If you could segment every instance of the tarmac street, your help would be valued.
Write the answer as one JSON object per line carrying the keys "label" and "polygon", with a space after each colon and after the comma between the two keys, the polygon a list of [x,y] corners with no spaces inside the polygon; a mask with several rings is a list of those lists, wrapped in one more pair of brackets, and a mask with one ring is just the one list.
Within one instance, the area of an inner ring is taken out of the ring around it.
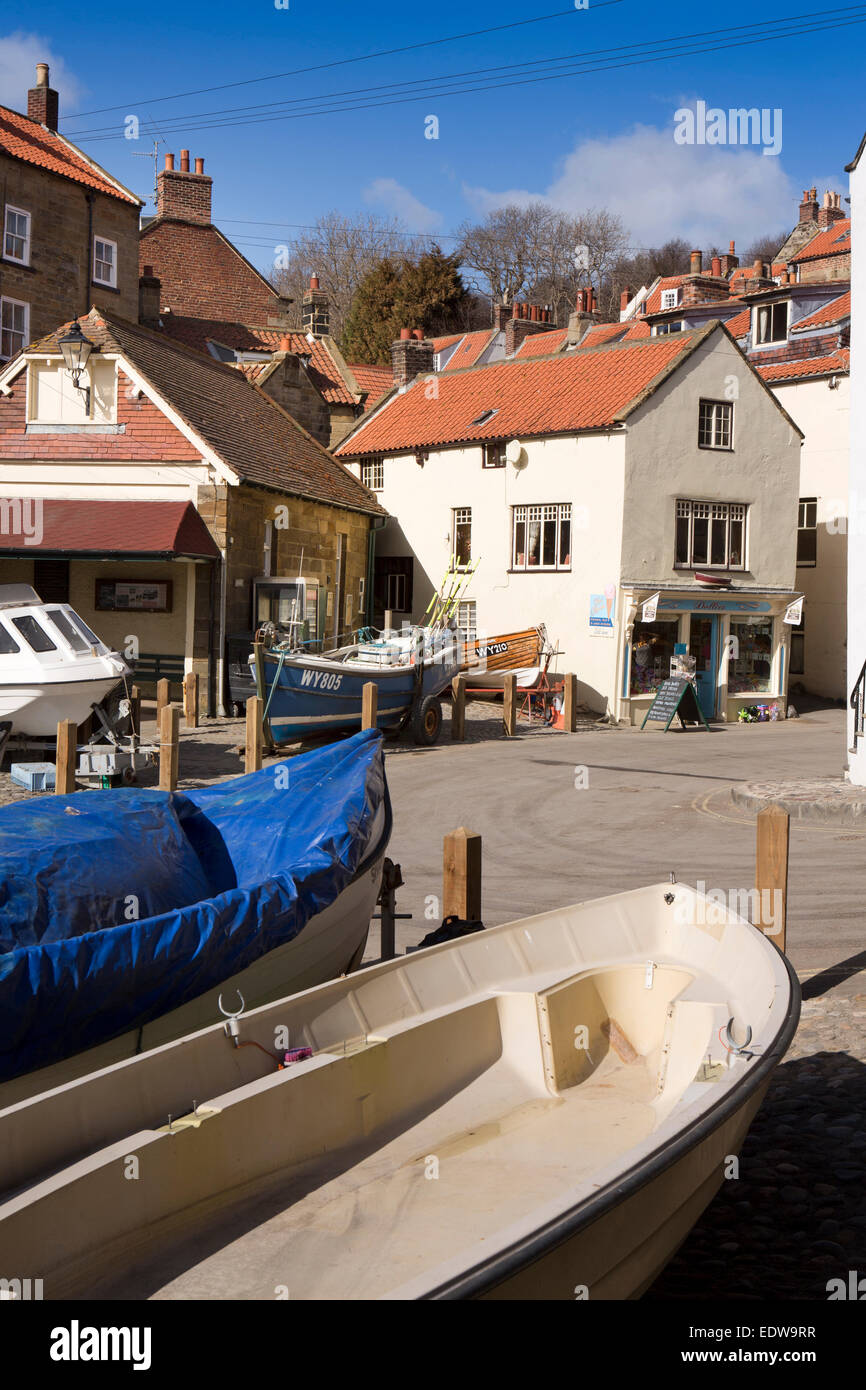
{"label": "tarmac street", "polygon": [[[845,715],[833,707],[777,723],[712,726],[712,731],[588,726],[572,735],[535,728],[512,741],[499,737],[468,744],[450,744],[447,721],[439,745],[422,751],[402,743],[387,754],[387,770],[394,807],[394,831],[389,854],[402,868],[405,886],[397,891],[397,911],[413,913],[413,921],[397,923],[397,950],[414,943],[441,920],[443,835],[461,825],[483,836],[482,899],[484,924],[490,926],[536,912],[664,880],[672,870],[680,880],[714,889],[746,891],[755,885],[755,815],[732,804],[731,786],[740,782],[814,778],[839,779],[844,765]],[[840,965],[861,953],[866,968],[866,826],[803,823],[791,818],[787,943],[789,956],[799,973]],[[372,932],[367,960],[378,956],[378,939]]]}

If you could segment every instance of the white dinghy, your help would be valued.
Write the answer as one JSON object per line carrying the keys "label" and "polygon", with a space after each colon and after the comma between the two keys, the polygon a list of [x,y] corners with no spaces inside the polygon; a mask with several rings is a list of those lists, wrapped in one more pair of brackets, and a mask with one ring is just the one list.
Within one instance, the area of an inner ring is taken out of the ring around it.
{"label": "white dinghy", "polygon": [[0,585],[0,722],[11,721],[11,734],[33,737],[54,737],[59,721],[69,719],[81,724],[86,720],[94,703],[98,704],[131,670],[119,654],[110,650],[67,603],[43,603],[36,592],[27,584]]}
{"label": "white dinghy", "polygon": [[[218,1025],[0,1112],[0,1243],[9,1269],[41,1271],[45,1298],[272,1299],[279,1285],[294,1299],[444,1298],[617,1299],[637,1296],[651,1284],[718,1189],[797,1025],[800,991],[787,961],[759,930],[683,885],[661,884],[515,922],[391,961],[259,1009],[237,1020],[235,1037]],[[279,1071],[273,1056],[294,1048]],[[134,1157],[138,1181],[126,1181]]]}

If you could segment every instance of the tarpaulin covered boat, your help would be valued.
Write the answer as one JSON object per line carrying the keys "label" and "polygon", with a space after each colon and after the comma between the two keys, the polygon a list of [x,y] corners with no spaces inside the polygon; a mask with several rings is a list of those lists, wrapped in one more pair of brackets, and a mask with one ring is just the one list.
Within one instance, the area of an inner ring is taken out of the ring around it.
{"label": "tarpaulin covered boat", "polygon": [[229,1007],[237,1007],[236,988],[249,1007],[321,982],[361,962],[392,822],[379,734],[370,730],[343,742],[212,787],[183,793],[142,790],[92,791],[20,802],[0,809],[0,1105],[180,1036],[219,1017],[217,997],[224,990]]}

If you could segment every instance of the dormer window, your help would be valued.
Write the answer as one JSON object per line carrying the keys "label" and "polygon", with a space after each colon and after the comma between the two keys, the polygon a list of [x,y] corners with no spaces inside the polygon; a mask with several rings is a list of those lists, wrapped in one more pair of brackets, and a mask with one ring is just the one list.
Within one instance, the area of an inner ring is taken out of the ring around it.
{"label": "dormer window", "polygon": [[679,302],[679,288],[673,288],[671,289],[666,289],[661,292],[661,311],[671,310],[677,307]]}
{"label": "dormer window", "polygon": [[760,306],[755,311],[755,331],[754,342],[755,346],[785,342],[787,340],[789,300]]}

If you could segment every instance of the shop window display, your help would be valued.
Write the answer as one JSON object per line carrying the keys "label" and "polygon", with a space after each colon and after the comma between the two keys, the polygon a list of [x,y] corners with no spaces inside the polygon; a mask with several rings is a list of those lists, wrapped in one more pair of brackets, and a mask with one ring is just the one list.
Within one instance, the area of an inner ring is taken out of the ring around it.
{"label": "shop window display", "polygon": [[732,647],[728,673],[728,691],[732,694],[748,692],[769,692],[771,688],[772,650],[772,620],[763,620],[759,622],[731,622],[730,633],[737,641]]}
{"label": "shop window display", "polygon": [[636,622],[633,629],[630,691],[632,695],[654,692],[662,682],[669,677],[674,648],[678,640],[678,620],[649,623]]}

